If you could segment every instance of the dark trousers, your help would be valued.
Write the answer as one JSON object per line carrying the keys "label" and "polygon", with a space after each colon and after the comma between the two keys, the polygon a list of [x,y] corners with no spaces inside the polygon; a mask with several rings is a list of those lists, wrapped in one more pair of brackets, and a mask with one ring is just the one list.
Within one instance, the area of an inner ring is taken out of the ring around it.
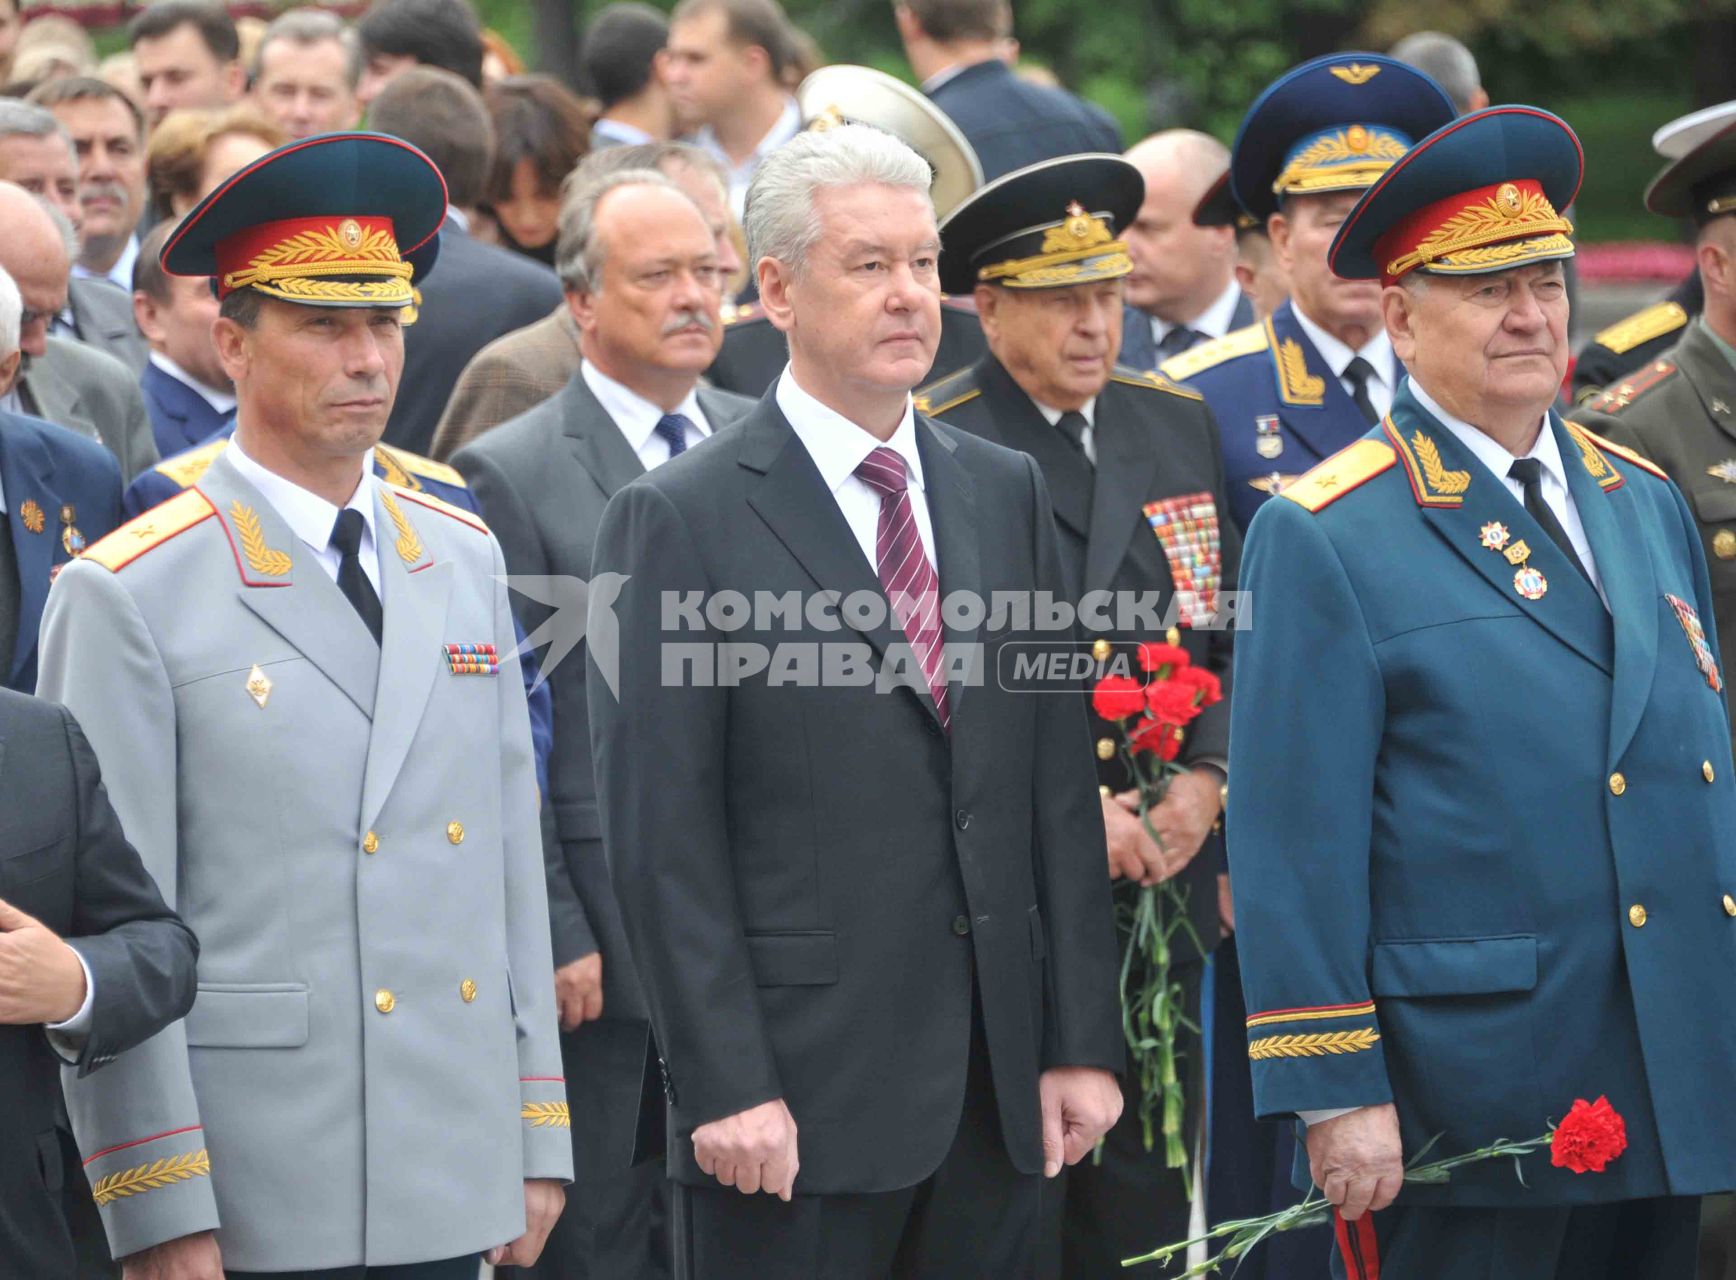
{"label": "dark trousers", "polygon": [[[1154,1148],[1146,1150],[1137,1094],[1126,1076],[1122,1077],[1123,1113],[1098,1150],[1067,1170],[1043,1188],[1042,1275],[1067,1280],[1110,1280],[1114,1277],[1155,1273],[1155,1266],[1126,1271],[1120,1261],[1186,1236],[1190,1210],[1181,1170],[1167,1168],[1160,1115],[1154,1116]],[[1203,1054],[1199,1035],[1184,1031],[1178,1039],[1179,1069],[1189,1103],[1184,1128],[1191,1158],[1203,1108]],[[1184,986],[1186,1017],[1197,1026],[1203,963],[1197,961],[1177,973]]]}
{"label": "dark trousers", "polygon": [[980,1020],[974,1014],[971,1053],[963,1111],[951,1149],[933,1174],[916,1186],[883,1193],[797,1196],[789,1203],[763,1193],[745,1195],[719,1184],[673,1187],[673,1220],[677,1280],[869,1280],[890,1276],[920,1280],[1027,1280],[1034,1275],[1041,1174],[1019,1174],[1010,1161],[1002,1137]]}
{"label": "dark trousers", "polygon": [[[1304,1195],[1292,1185],[1291,1174],[1296,1142],[1293,1123],[1257,1120],[1254,1110],[1251,1070],[1247,1054],[1246,1011],[1235,939],[1231,934],[1214,951],[1213,1072],[1208,1129],[1207,1211],[1209,1224],[1264,1215],[1298,1203]],[[1323,1280],[1331,1232],[1324,1227],[1270,1236],[1246,1258],[1238,1261],[1237,1280]]]}
{"label": "dark trousers", "polygon": [[1370,1228],[1349,1222],[1332,1252],[1331,1275],[1339,1280],[1457,1280],[1694,1280],[1700,1204],[1698,1198],[1677,1196],[1571,1208],[1466,1209],[1397,1206],[1372,1216]]}
{"label": "dark trousers", "polygon": [[226,1280],[476,1280],[480,1271],[481,1254],[439,1261],[388,1266],[361,1266],[288,1272],[251,1272],[225,1271]]}

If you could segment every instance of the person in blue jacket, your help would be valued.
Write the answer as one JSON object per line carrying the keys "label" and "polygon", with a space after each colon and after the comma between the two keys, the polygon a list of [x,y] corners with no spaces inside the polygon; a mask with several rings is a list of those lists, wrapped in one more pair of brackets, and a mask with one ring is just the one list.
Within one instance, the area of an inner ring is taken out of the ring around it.
{"label": "person in blue jacket", "polygon": [[[1678,489],[1648,461],[1559,418],[1552,408],[1569,360],[1564,262],[1574,251],[1565,209],[1581,182],[1580,144],[1564,122],[1534,107],[1506,106],[1470,114],[1426,137],[1363,195],[1337,232],[1329,262],[1341,277],[1379,283],[1384,324],[1409,374],[1384,421],[1263,506],[1248,532],[1242,578],[1252,625],[1237,638],[1228,829],[1257,1112],[1307,1125],[1298,1183],[1311,1176],[1341,1215],[1334,1275],[1537,1280],[1676,1280],[1693,1275],[1699,1196],[1736,1187],[1736,779],[1708,574],[1696,525]],[[1462,1166],[1439,1185],[1403,1183],[1405,1165],[1542,1134],[1579,1100],[1601,1097],[1625,1119],[1626,1151],[1599,1173],[1556,1167],[1547,1152]]]}

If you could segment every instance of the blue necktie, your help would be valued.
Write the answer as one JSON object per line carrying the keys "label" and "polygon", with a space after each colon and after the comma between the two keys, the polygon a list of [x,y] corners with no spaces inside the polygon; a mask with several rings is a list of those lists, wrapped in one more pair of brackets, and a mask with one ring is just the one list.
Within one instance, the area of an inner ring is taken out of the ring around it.
{"label": "blue necktie", "polygon": [[684,414],[665,414],[656,424],[655,431],[667,444],[671,458],[683,452],[687,447],[686,434],[691,422]]}

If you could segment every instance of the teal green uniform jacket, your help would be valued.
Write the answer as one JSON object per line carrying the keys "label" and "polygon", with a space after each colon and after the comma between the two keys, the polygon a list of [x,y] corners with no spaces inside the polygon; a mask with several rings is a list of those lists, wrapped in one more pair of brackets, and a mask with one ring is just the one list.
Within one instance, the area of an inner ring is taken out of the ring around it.
{"label": "teal green uniform jacket", "polygon": [[[1629,1149],[1602,1174],[1572,1175],[1539,1153],[1523,1160],[1524,1186],[1507,1159],[1459,1169],[1446,1186],[1405,1188],[1400,1203],[1525,1208],[1736,1188],[1736,789],[1707,571],[1695,525],[1677,489],[1648,463],[1550,415],[1609,608],[1511,493],[1404,389],[1387,421],[1263,507],[1248,533],[1241,583],[1253,624],[1236,642],[1229,833],[1256,1105],[1261,1116],[1395,1102],[1407,1160],[1438,1136],[1430,1159],[1541,1134],[1578,1099],[1605,1095],[1625,1118]],[[1532,600],[1514,586],[1522,568],[1540,573],[1548,589]]]}

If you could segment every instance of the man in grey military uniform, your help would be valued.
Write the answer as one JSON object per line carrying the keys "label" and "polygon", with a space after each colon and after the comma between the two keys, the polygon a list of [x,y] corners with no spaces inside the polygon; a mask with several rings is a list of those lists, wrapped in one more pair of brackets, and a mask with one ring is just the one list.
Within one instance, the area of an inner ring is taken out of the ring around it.
{"label": "man in grey military uniform", "polygon": [[111,1246],[129,1280],[196,1280],[280,1272],[345,1280],[474,1280],[480,1263],[531,1264],[559,1212],[572,1166],[556,1024],[532,746],[499,545],[478,518],[423,493],[379,482],[369,465],[403,369],[400,320],[427,243],[445,215],[444,187],[430,160],[397,138],[351,133],[292,144],[245,168],[192,211],[163,250],[165,271],[216,277],[222,310],[213,335],[240,402],[235,437],[197,484],[104,538],[58,576],[45,614],[39,692],[74,708],[95,747],[124,826],[164,893],[202,940],[198,995],[189,1016],[97,1076],[65,1080],[69,1110]]}

